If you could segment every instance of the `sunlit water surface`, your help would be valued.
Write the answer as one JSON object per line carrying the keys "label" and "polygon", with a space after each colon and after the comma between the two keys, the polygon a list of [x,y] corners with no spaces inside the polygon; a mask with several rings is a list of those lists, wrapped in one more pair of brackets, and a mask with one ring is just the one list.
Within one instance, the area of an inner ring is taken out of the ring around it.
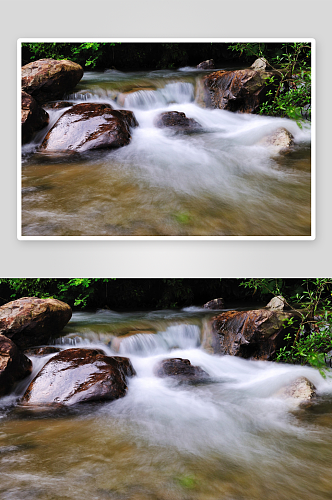
{"label": "sunlit water surface", "polygon": [[[38,148],[47,132],[65,110],[50,110],[50,125],[34,138],[33,142],[23,146],[22,188],[22,234],[28,236],[44,235],[67,236],[240,236],[307,236],[311,234],[311,202],[310,123],[300,129],[295,122],[285,119],[233,113],[222,110],[201,108],[200,80],[203,75],[192,67],[176,71],[158,71],[147,73],[122,73],[118,71],[107,71],[103,73],[86,73],[69,99],[74,102],[96,101],[109,103],[116,109],[129,109],[133,111],[140,125],[132,131],[132,142],[121,149],[95,151],[79,156],[57,157],[38,153]],[[198,133],[181,133],[155,127],[153,121],[159,113],[172,110],[184,112],[188,118],[194,118],[202,127]],[[259,143],[262,138],[281,127],[285,128],[294,135],[295,144],[287,154],[281,154]]]}
{"label": "sunlit water surface", "polygon": [[[107,344],[119,335],[137,331],[136,335],[123,339],[119,353],[129,357],[137,373],[129,382],[129,390],[124,398],[108,403],[83,405],[61,414],[26,411],[16,404],[30,380],[21,383],[13,395],[0,399],[0,498],[6,500],[62,499],[79,500],[102,499],[211,500],[327,500],[332,498],[332,382],[328,376],[325,380],[312,368],[243,360],[239,358],[214,356],[202,348],[211,314],[194,308],[176,312],[166,311],[132,314],[101,311],[94,313],[74,313],[72,320],[63,332],[64,336],[53,341],[59,347],[88,346],[102,347],[109,355],[116,354]],[[168,357],[183,357],[204,369],[211,376],[207,382],[194,385],[178,383],[174,380],[157,378],[152,372],[157,362]],[[283,399],[276,394],[279,389],[300,376],[306,376],[318,388],[318,398],[311,406],[300,408],[292,401]],[[34,376],[52,355],[41,358],[33,355]]]}

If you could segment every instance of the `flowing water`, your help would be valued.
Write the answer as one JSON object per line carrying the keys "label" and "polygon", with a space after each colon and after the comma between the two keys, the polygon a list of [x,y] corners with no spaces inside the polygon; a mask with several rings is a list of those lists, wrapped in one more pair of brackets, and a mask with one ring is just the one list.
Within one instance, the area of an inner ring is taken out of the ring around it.
{"label": "flowing water", "polygon": [[[177,312],[163,311],[130,314],[101,311],[94,313],[75,313],[60,338],[53,341],[62,348],[77,346],[101,346],[108,355],[118,353],[129,357],[138,375],[129,380],[128,395],[114,402],[83,405],[65,414],[29,412],[22,413],[17,402],[30,380],[20,383],[15,393],[0,400],[0,498],[4,500],[63,500],[126,500],[327,500],[332,498],[332,380],[328,376],[324,381],[319,372],[311,368],[214,355],[206,351],[202,345],[209,330],[210,312],[192,308]],[[183,384],[169,378],[157,378],[152,371],[159,361],[169,357],[186,358],[209,373],[209,380],[199,384]],[[306,376],[318,389],[318,398],[311,406],[300,408],[292,401],[282,399],[277,393],[279,389],[300,376]],[[33,356],[34,376],[52,355],[40,358]],[[128,332],[121,343],[115,341]]]}
{"label": "flowing water", "polygon": [[[50,110],[50,125],[23,147],[22,176],[22,234],[26,236],[309,236],[311,232],[311,192],[310,125],[306,124],[301,130],[292,120],[248,114],[239,114],[217,109],[208,109],[201,106],[201,73],[193,68],[183,68],[176,71],[157,71],[142,73],[124,73],[114,70],[97,73],[86,73],[72,95],[67,96],[71,102],[97,101],[109,103],[116,109],[129,109],[133,111],[140,126],[132,130],[132,141],[128,146],[115,150],[102,150],[68,158],[38,153],[38,147],[49,129],[66,109]],[[202,127],[200,132],[182,133],[157,128],[152,124],[159,113],[172,110],[186,113],[187,118],[194,118]],[[265,136],[281,127],[285,128],[294,135],[295,145],[288,154],[280,154],[258,142]]]}

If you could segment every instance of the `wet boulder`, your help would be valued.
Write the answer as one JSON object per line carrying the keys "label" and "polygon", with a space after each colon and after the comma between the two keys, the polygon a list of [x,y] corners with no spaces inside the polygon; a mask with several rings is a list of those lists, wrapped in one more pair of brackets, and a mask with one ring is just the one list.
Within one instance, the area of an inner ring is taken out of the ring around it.
{"label": "wet boulder", "polygon": [[11,340],[0,334],[0,397],[9,393],[17,381],[23,379],[31,373],[32,369],[32,364],[29,358],[22,353],[20,351],[16,345]]}
{"label": "wet boulder", "polygon": [[260,145],[266,146],[271,148],[276,153],[280,152],[284,152],[288,151],[290,147],[294,145],[294,137],[287,129],[283,128],[279,128],[271,134],[270,134],[262,138],[258,143]]}
{"label": "wet boulder", "polygon": [[53,100],[62,98],[64,94],[72,90],[82,78],[83,74],[83,68],[78,64],[68,60],[41,59],[32,62],[22,67],[21,72],[22,80],[21,84],[23,90],[34,97],[38,103],[44,103]]}
{"label": "wet boulder", "polygon": [[74,106],[64,112],[47,134],[41,146],[40,150],[46,152],[66,152],[70,151],[79,152],[84,152],[90,150],[105,148],[117,148],[129,144],[131,137],[130,128],[138,126],[135,116],[131,111],[125,110],[114,110],[109,104],[93,103],[82,103]]}
{"label": "wet boulder", "polygon": [[49,116],[47,112],[41,107],[39,105],[35,99],[24,91],[22,91],[21,96],[21,116],[22,138],[22,144],[29,142],[32,138],[35,132],[45,127],[49,122]]}
{"label": "wet boulder", "polygon": [[98,350],[75,348],[61,351],[49,360],[28,387],[22,399],[22,404],[37,405],[48,405],[52,404],[63,405],[71,405],[86,402],[112,400],[125,396],[127,389],[127,378],[135,375],[135,371],[129,359],[117,356],[111,357],[101,354]]}
{"label": "wet boulder", "polygon": [[[276,351],[285,345],[284,337],[289,333],[293,336],[298,320],[296,313],[290,312],[286,312],[272,311],[264,309],[241,311],[226,311],[213,318],[211,322],[211,328],[212,344],[214,353],[221,354],[226,354],[250,359],[265,360],[273,360]],[[294,325],[289,327],[287,325],[287,319],[293,319]]]}
{"label": "wet boulder", "polygon": [[162,378],[170,376],[171,377],[175,377],[182,381],[196,381],[207,378],[208,374],[200,367],[191,365],[191,363],[188,359],[178,358],[169,358],[171,359],[166,359],[157,364],[154,370],[155,375]]}
{"label": "wet boulder", "polygon": [[176,111],[168,111],[170,112],[165,112],[158,115],[154,120],[154,125],[159,128],[170,127],[177,130],[196,130],[201,128],[201,125],[195,120],[191,118],[186,117],[185,113]]}
{"label": "wet boulder", "polygon": [[203,79],[203,86],[201,99],[204,103],[206,107],[223,109],[235,112],[254,113],[258,110],[260,104],[266,100],[268,91],[273,89],[272,85],[268,82],[269,78],[273,76],[276,81],[280,77],[277,72],[257,71],[249,68],[240,70],[230,71],[219,70],[208,75]]}
{"label": "wet boulder", "polygon": [[211,300],[206,303],[205,303],[203,307],[207,309],[220,309],[224,308],[224,300],[221,298],[218,298]]}
{"label": "wet boulder", "polygon": [[41,299],[34,297],[24,297],[8,303],[0,307],[0,334],[4,335],[14,341],[19,348],[25,349],[47,343],[52,336],[58,335],[71,318],[72,311],[69,305],[63,302],[53,298],[45,299]]}
{"label": "wet boulder", "polygon": [[286,399],[291,398],[295,400],[299,403],[303,403],[312,400],[316,395],[316,387],[305,377],[300,377],[295,380],[289,384],[278,391],[276,395]]}
{"label": "wet boulder", "polygon": [[204,61],[197,65],[197,69],[214,69],[215,67],[214,61],[215,60],[212,59]]}

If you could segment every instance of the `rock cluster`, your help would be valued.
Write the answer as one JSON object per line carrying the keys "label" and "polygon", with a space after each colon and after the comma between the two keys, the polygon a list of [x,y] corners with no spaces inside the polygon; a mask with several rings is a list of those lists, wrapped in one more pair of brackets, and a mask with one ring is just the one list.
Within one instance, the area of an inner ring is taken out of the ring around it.
{"label": "rock cluster", "polygon": [[24,378],[31,373],[32,368],[32,364],[30,360],[21,350],[29,347],[48,342],[52,336],[58,334],[68,322],[72,314],[70,306],[56,299],[41,299],[34,297],[26,297],[10,302],[0,307],[0,395],[8,394],[12,389],[16,382]]}
{"label": "rock cluster", "polygon": [[[96,349],[79,349],[75,348],[62,350],[51,346],[40,347],[40,344],[47,344],[54,335],[58,335],[70,319],[72,314],[70,306],[56,299],[41,299],[34,297],[25,297],[6,304],[0,308],[0,397],[10,393],[18,382],[32,373],[32,363],[28,356],[48,356],[53,355],[30,383],[22,399],[22,404],[31,406],[60,405],[71,405],[83,402],[113,400],[124,396],[127,391],[127,379],[136,373],[129,359],[118,356],[106,356],[103,351]],[[20,349],[26,349],[24,354]]]}

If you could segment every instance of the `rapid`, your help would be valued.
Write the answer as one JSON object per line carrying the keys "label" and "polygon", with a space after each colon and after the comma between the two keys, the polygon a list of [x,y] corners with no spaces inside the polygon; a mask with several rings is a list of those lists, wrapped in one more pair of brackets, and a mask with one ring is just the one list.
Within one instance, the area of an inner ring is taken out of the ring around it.
{"label": "rapid", "polygon": [[[37,150],[47,132],[66,109],[49,109],[50,123],[30,143],[22,146],[22,235],[27,236],[309,236],[311,232],[311,133],[309,121],[301,129],[295,122],[288,119],[250,114],[241,114],[218,109],[209,109],[201,106],[201,79],[205,74],[193,68],[181,68],[177,70],[123,73],[112,69],[101,73],[87,72],[72,94],[67,96],[68,101],[75,103],[90,101],[109,103],[116,109],[128,109],[134,112],[140,126],[132,130],[132,143],[120,149],[93,151],[77,157],[40,154]],[[202,126],[199,131],[184,133],[154,126],[156,116],[167,111],[179,111],[196,120]],[[288,154],[281,154],[261,143],[260,139],[280,128],[286,128],[294,137],[295,145]]]}
{"label": "rapid", "polygon": [[[197,308],[189,308],[179,311],[165,311],[122,313],[105,310],[75,313],[59,338],[53,344],[65,349],[75,346],[101,348],[109,355],[129,356],[137,375],[129,380],[127,396],[113,402],[80,405],[63,413],[27,411],[20,408],[19,399],[30,381],[53,354],[43,357],[31,356],[35,368],[30,378],[20,383],[13,394],[0,399],[0,498],[4,500],[36,499],[197,500],[328,500],[332,494],[332,380],[329,373],[325,379],[313,368],[214,355],[205,347],[212,312]],[[209,373],[208,379],[198,383],[182,383],[170,378],[158,378],[153,370],[158,362],[169,357],[186,358]],[[301,408],[295,401],[280,397],[277,391],[300,376],[305,376],[316,386],[318,397],[309,405]]]}

